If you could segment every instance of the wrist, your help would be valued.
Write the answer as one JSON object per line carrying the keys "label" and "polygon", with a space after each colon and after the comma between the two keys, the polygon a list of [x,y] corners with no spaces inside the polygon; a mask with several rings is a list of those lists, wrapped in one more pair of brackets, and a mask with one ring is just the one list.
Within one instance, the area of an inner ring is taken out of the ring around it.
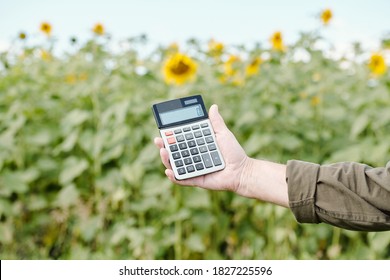
{"label": "wrist", "polygon": [[288,198],[286,178],[286,166],[284,165],[262,160],[259,160],[248,158],[245,162],[241,173],[239,186],[238,187],[236,193],[245,197],[252,198],[272,203],[286,207],[288,207]]}
{"label": "wrist", "polygon": [[251,197],[249,188],[250,184],[249,181],[252,176],[253,172],[253,168],[255,161],[254,159],[247,156],[246,156],[242,163],[241,164],[241,170],[239,178],[239,182],[235,191],[238,194],[245,197]]}

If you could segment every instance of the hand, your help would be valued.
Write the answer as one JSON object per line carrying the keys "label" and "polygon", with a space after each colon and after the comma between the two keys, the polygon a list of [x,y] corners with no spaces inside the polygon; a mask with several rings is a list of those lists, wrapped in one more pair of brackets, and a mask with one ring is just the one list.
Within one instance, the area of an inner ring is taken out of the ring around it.
{"label": "hand", "polygon": [[240,186],[242,174],[248,163],[249,159],[231,131],[227,128],[221,115],[219,114],[217,105],[212,105],[209,111],[209,117],[215,132],[215,137],[223,158],[225,161],[225,169],[209,174],[193,178],[178,181],[175,178],[169,160],[168,152],[164,147],[162,138],[158,137],[154,139],[154,142],[159,149],[162,162],[166,168],[165,173],[168,178],[173,182],[177,184],[191,186],[196,186],[212,190],[228,190],[237,192]]}

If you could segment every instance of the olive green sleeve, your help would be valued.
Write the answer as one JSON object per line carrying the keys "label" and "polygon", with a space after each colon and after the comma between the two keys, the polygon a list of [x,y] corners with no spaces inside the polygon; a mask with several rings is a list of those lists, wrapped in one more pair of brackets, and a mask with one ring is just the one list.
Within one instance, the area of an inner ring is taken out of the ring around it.
{"label": "olive green sleeve", "polygon": [[286,176],[288,187],[289,205],[298,222],[305,223],[317,223],[324,222],[339,227],[353,230],[374,231],[390,230],[390,162],[387,163],[386,167],[374,168],[363,164],[351,162],[338,163],[329,165],[321,165],[294,160],[289,160],[287,164]]}

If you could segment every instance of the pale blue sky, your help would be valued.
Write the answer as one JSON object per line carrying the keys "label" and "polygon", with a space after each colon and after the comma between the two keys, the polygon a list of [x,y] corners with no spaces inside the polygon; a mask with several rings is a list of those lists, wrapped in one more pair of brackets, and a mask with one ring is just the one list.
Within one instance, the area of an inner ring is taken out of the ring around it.
{"label": "pale blue sky", "polygon": [[323,35],[331,40],[335,45],[344,45],[354,41],[358,41],[368,48],[376,48],[381,37],[390,32],[390,0],[346,0],[342,1],[332,0],[296,0],[292,1],[284,0],[241,0],[237,1],[225,0],[198,0],[194,1],[178,0],[168,0],[164,1],[152,0],[112,0],[108,1],[92,0],[63,0],[59,1],[39,0],[0,0],[0,50],[6,48],[9,43],[21,30],[29,35],[30,41],[39,39],[39,26],[42,21],[49,21],[53,27],[53,34],[58,40],[60,46],[66,46],[71,36],[75,36],[82,41],[91,36],[91,28],[97,22],[101,22],[112,36],[114,40],[124,39],[144,33],[148,35],[152,43],[168,44],[172,42],[181,43],[192,37],[205,41],[211,38],[230,44],[250,44],[254,42],[261,42],[266,46],[269,36],[276,30],[282,31],[286,42],[293,42],[297,38],[300,31],[310,31],[320,26],[320,22],[315,17],[322,9],[329,8],[333,11],[334,17],[330,26],[323,31]]}

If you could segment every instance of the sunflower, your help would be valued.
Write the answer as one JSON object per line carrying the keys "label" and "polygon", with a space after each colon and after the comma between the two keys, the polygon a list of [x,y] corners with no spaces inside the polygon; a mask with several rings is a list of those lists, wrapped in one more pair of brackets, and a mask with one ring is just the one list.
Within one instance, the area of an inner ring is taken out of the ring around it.
{"label": "sunflower", "polygon": [[373,53],[371,57],[368,66],[369,68],[374,75],[378,76],[382,75],[386,72],[387,68],[384,57],[379,53]]}
{"label": "sunflower", "polygon": [[50,36],[52,31],[52,27],[50,23],[46,22],[42,22],[40,26],[40,28],[41,32],[42,32],[48,36]]}
{"label": "sunflower", "polygon": [[163,72],[165,80],[167,84],[172,84],[181,85],[187,82],[194,79],[196,74],[197,68],[197,64],[189,57],[184,54],[178,52],[168,57],[163,66]]}
{"label": "sunflower", "polygon": [[73,46],[74,45],[77,43],[77,38],[73,36],[70,38],[70,42]]}
{"label": "sunflower", "polygon": [[93,28],[92,30],[95,34],[101,36],[102,34],[103,36],[105,32],[104,27],[101,23],[96,23]]}
{"label": "sunflower", "polygon": [[245,78],[243,70],[243,64],[241,63],[241,59],[239,56],[235,55],[230,55],[228,59],[224,62],[222,66],[223,71],[220,75],[219,77],[219,81],[223,84],[227,84],[228,83],[234,86],[240,86],[244,85],[245,81]]}
{"label": "sunflower", "polygon": [[77,76],[74,74],[69,74],[65,76],[65,81],[67,84],[74,85],[77,81]]}
{"label": "sunflower", "polygon": [[48,61],[52,60],[52,54],[49,52],[43,49],[40,50],[40,54],[41,58],[45,61]]}
{"label": "sunflower", "polygon": [[270,39],[272,46],[273,49],[279,51],[284,51],[285,49],[285,47],[283,43],[283,40],[281,32],[277,31],[272,35]]}
{"label": "sunflower", "polygon": [[26,33],[22,32],[20,32],[18,36],[20,40],[25,40],[27,37]]}
{"label": "sunflower", "polygon": [[321,13],[320,17],[324,25],[327,25],[330,21],[333,15],[331,10],[330,9],[326,9]]}
{"label": "sunflower", "polygon": [[250,63],[246,68],[246,76],[252,76],[257,75],[260,69],[260,65],[262,62],[261,58],[259,57],[255,57]]}
{"label": "sunflower", "polygon": [[311,106],[315,107],[319,105],[321,102],[321,98],[318,96],[313,96],[310,101]]}
{"label": "sunflower", "polygon": [[210,55],[214,56],[218,56],[222,55],[223,52],[225,47],[223,43],[215,41],[214,39],[211,39],[208,44],[209,52]]}
{"label": "sunflower", "polygon": [[239,69],[239,64],[241,60],[239,56],[234,55],[230,55],[228,59],[224,64],[224,74],[229,77],[236,75]]}

